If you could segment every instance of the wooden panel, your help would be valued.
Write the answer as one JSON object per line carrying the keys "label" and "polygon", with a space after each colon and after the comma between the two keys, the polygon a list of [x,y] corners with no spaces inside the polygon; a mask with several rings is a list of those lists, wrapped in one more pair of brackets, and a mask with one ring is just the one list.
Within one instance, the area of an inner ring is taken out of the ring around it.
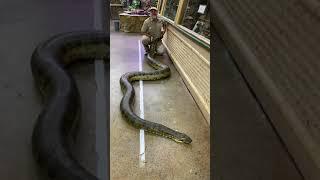
{"label": "wooden panel", "polygon": [[319,44],[320,40],[320,2],[315,0],[274,0],[264,1],[238,0],[215,0],[213,4],[212,12],[215,18],[216,28],[223,37],[240,67],[276,128],[302,171],[306,179],[320,179],[320,83],[319,79],[320,75],[320,48]]}
{"label": "wooden panel", "polygon": [[141,29],[144,22],[148,17],[149,16],[143,15],[128,15],[123,13],[121,14],[120,15],[120,29],[123,33],[124,32],[141,33]]}
{"label": "wooden panel", "polygon": [[[210,51],[206,48],[205,48],[197,43],[196,43],[191,39],[185,35],[180,34],[179,38],[186,42],[187,45],[188,43],[190,47],[191,45],[193,49],[196,49],[196,52],[200,54],[202,55],[200,56],[203,56],[205,60],[209,62],[210,60]],[[210,41],[205,41],[206,44],[207,42],[210,46]],[[193,34],[197,34],[196,33],[190,30]],[[173,32],[178,32],[175,28],[175,31]],[[185,28],[181,26],[180,26],[178,27]],[[185,29],[187,29],[186,27]],[[198,39],[198,36],[197,37]]]}
{"label": "wooden panel", "polygon": [[208,123],[210,123],[210,69],[209,52],[203,50],[203,48],[190,41],[179,32],[169,25],[168,30],[163,40],[168,52],[177,69],[181,75],[187,86],[202,112]]}

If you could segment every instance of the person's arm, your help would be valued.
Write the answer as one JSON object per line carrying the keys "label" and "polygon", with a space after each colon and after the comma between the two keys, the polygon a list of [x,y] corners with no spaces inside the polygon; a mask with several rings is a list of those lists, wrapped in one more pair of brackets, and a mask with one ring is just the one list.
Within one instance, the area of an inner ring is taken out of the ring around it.
{"label": "person's arm", "polygon": [[163,21],[163,25],[162,26],[163,30],[161,31],[161,35],[162,37],[165,33],[167,29],[167,25],[165,21]]}
{"label": "person's arm", "polygon": [[141,29],[141,32],[144,33],[142,34],[147,36],[150,37],[151,36],[149,32],[146,30],[148,29],[147,20],[145,20]]}
{"label": "person's arm", "polygon": [[164,22],[163,25],[164,31],[168,30],[167,29],[167,22]]}
{"label": "person's arm", "polygon": [[148,32],[144,32],[143,35],[145,35],[149,37],[151,37],[151,34]]}

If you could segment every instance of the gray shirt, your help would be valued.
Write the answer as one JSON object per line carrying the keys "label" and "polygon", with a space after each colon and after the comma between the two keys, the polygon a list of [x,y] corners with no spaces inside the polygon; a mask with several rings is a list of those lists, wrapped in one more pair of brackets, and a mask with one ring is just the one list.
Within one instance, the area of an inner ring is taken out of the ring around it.
{"label": "gray shirt", "polygon": [[147,33],[145,32],[150,33],[150,35],[154,38],[159,38],[161,35],[161,29],[165,23],[165,22],[159,15],[156,20],[153,20],[152,17],[150,17],[145,20],[141,29],[141,32],[145,33]]}

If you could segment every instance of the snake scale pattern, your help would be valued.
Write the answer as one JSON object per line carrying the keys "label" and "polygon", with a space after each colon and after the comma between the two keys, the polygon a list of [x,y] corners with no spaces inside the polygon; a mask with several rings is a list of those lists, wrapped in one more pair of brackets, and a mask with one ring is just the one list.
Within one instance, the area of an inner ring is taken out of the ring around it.
{"label": "snake scale pattern", "polygon": [[38,45],[34,51],[31,58],[31,67],[36,86],[37,86],[45,102],[45,106],[38,117],[32,135],[32,145],[33,153],[37,161],[40,165],[47,173],[49,177],[60,180],[95,180],[99,179],[83,167],[77,161],[72,155],[68,147],[68,139],[71,133],[76,126],[80,112],[80,95],[74,79],[65,69],[74,62],[98,59],[109,60],[109,35],[103,32],[93,31],[87,32],[72,32],[59,34]]}
{"label": "snake scale pattern", "polygon": [[120,105],[120,109],[123,116],[130,124],[139,129],[143,129],[149,133],[168,138],[180,143],[190,144],[193,141],[190,137],[183,133],[176,131],[161,124],[149,121],[141,118],[134,113],[132,106],[134,101],[135,93],[132,83],[135,81],[143,80],[145,81],[158,80],[166,78],[170,76],[170,68],[166,65],[161,63],[153,58],[154,54],[155,54],[156,50],[155,50],[157,42],[161,40],[160,38],[154,40],[151,44],[151,49],[150,47],[152,53],[147,55],[147,61],[151,67],[155,68],[155,71],[147,72],[140,71],[132,72],[128,72],[121,76],[120,81],[121,88],[124,95],[121,101]]}
{"label": "snake scale pattern", "polygon": [[[68,145],[68,139],[77,126],[79,120],[81,108],[79,91],[73,78],[66,68],[76,62],[98,59],[105,61],[109,61],[109,36],[107,33],[98,31],[79,31],[59,34],[39,44],[34,51],[31,58],[31,68],[34,81],[42,96],[44,101],[44,107],[38,117],[33,130],[32,139],[32,147],[33,153],[37,161],[40,165],[47,173],[50,178],[61,180],[98,180],[98,178],[81,165],[73,156]],[[157,61],[148,55],[148,62],[156,70],[151,72],[130,72],[123,75],[120,79],[121,88],[124,94],[120,105],[120,109],[126,120],[136,128],[141,128],[148,132],[161,136],[169,138],[178,142],[189,144],[193,141],[187,135],[171,129],[163,125],[145,120],[140,118],[133,112],[132,108],[134,97],[134,91],[132,83],[139,80],[156,80],[165,78],[170,76],[170,70],[168,66]]]}

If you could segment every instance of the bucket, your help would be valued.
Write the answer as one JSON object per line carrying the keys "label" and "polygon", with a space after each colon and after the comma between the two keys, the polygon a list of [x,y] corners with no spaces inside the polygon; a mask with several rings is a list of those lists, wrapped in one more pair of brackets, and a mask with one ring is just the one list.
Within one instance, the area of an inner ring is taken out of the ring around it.
{"label": "bucket", "polygon": [[115,31],[118,32],[119,30],[120,22],[118,21],[114,21],[114,23]]}

